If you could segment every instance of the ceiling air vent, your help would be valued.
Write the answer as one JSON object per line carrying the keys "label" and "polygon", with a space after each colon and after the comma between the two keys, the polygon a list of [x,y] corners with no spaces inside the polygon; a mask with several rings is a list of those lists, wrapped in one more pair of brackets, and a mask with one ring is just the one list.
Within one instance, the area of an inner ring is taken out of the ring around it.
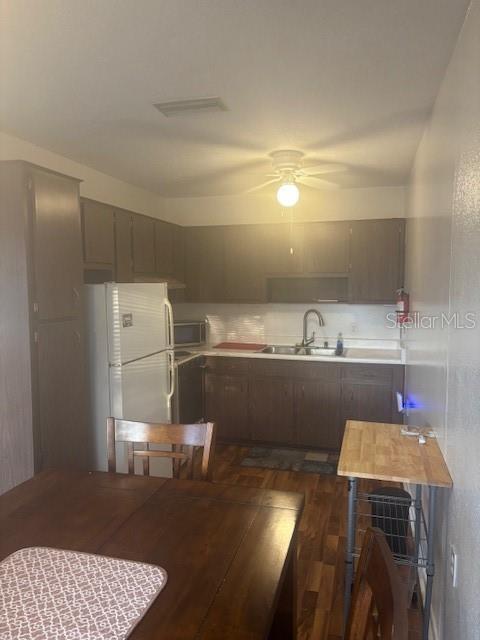
{"label": "ceiling air vent", "polygon": [[201,113],[215,111],[226,111],[227,108],[223,101],[218,97],[203,97],[205,98],[188,99],[171,101],[154,104],[154,107],[167,117],[172,117],[191,114],[192,113]]}

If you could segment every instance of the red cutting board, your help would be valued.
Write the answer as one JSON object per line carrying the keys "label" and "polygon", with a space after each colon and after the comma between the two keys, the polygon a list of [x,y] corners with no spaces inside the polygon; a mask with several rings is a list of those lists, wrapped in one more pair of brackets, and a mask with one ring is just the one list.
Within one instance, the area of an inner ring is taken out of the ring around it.
{"label": "red cutting board", "polygon": [[260,351],[266,347],[266,344],[252,343],[228,342],[223,342],[214,346],[215,349],[237,350],[246,351]]}

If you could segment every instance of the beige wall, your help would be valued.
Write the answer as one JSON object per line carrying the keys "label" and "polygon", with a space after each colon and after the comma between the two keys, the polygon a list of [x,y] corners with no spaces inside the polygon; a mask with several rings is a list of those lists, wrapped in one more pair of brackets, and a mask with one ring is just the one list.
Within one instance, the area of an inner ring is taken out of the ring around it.
{"label": "beige wall", "polygon": [[[434,626],[439,640],[475,640],[479,639],[480,611],[477,600],[480,589],[480,420],[480,105],[480,0],[473,0],[434,108],[430,122],[420,143],[412,173],[408,207],[407,240],[407,285],[412,297],[412,309],[426,315],[475,312],[478,326],[473,330],[447,328],[409,330],[407,337],[407,389],[420,407],[409,415],[410,424],[428,423],[436,430],[454,481],[453,492],[443,492],[436,527],[438,542],[436,551],[437,573],[433,600]],[[458,587],[453,589],[449,571],[450,545],[454,546],[458,556]]]}
{"label": "beige wall", "polygon": [[111,177],[98,171],[25,141],[2,132],[0,132],[0,160],[25,160],[39,165],[83,180],[81,187],[81,195],[141,213],[157,217],[166,216],[160,196]]}
{"label": "beige wall", "polygon": [[[82,179],[81,192],[83,196],[187,226],[209,224],[228,224],[283,221],[282,212],[272,194],[227,197],[164,198],[154,193],[141,189],[8,134],[0,132],[0,160],[22,159]],[[405,187],[380,187],[303,193],[299,205],[294,209],[295,220],[321,220],[401,217],[405,216]]]}
{"label": "beige wall", "polygon": [[[406,192],[405,187],[378,187],[372,188],[328,190],[321,191],[301,190],[300,202],[292,209],[286,211],[287,221],[292,214],[297,221],[314,220],[345,220],[375,218],[404,217]],[[169,213],[181,224],[187,226],[198,225],[241,224],[246,223],[279,222],[285,220],[281,207],[277,203],[273,193],[267,194],[253,194],[246,196],[229,196],[186,198],[171,198],[167,201]]]}

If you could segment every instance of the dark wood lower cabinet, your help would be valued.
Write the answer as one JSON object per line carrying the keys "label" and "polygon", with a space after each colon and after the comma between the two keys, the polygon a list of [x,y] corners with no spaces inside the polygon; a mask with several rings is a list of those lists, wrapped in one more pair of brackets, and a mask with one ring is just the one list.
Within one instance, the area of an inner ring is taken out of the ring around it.
{"label": "dark wood lower cabinet", "polygon": [[90,434],[88,428],[88,408],[86,404],[85,346],[81,322],[73,320],[39,324],[37,329],[38,405],[38,413],[41,453],[41,468],[88,469],[90,458]]}
{"label": "dark wood lower cabinet", "polygon": [[251,436],[253,440],[262,442],[283,443],[294,444],[293,386],[292,382],[283,378],[253,376],[249,383],[249,405]]}
{"label": "dark wood lower cabinet", "polygon": [[342,416],[344,420],[353,419],[376,422],[392,422],[392,403],[391,390],[390,386],[382,385],[350,383],[343,383],[342,388]]}
{"label": "dark wood lower cabinet", "polygon": [[192,360],[178,365],[178,386],[175,391],[174,401],[175,413],[175,421],[184,424],[192,424],[204,419],[203,369],[203,357],[199,357]]}
{"label": "dark wood lower cabinet", "polygon": [[352,419],[392,423],[402,422],[396,408],[395,391],[403,391],[403,365],[373,365],[277,360],[271,359],[227,358],[221,357],[208,357],[205,384],[205,397],[206,419],[218,422],[218,439],[233,442],[251,442],[334,450],[340,449],[346,419]]}
{"label": "dark wood lower cabinet", "polygon": [[232,376],[214,373],[208,373],[205,382],[205,404],[207,420],[217,422],[218,434],[218,439],[232,441],[247,440],[251,439],[251,432],[248,411],[248,376]]}
{"label": "dark wood lower cabinet", "polygon": [[295,445],[329,449],[337,449],[340,445],[340,439],[341,423],[340,418],[341,386],[335,382],[331,383],[323,381],[305,380],[296,382],[294,386],[295,392],[294,396],[295,414]]}

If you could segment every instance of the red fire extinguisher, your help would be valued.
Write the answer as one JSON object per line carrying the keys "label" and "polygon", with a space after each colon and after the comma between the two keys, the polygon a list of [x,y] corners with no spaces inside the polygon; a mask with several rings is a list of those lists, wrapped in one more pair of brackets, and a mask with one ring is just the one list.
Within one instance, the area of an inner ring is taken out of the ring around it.
{"label": "red fire extinguisher", "polygon": [[396,307],[397,321],[399,325],[405,324],[409,318],[409,295],[403,287],[398,289],[396,293],[397,294],[396,301]]}

